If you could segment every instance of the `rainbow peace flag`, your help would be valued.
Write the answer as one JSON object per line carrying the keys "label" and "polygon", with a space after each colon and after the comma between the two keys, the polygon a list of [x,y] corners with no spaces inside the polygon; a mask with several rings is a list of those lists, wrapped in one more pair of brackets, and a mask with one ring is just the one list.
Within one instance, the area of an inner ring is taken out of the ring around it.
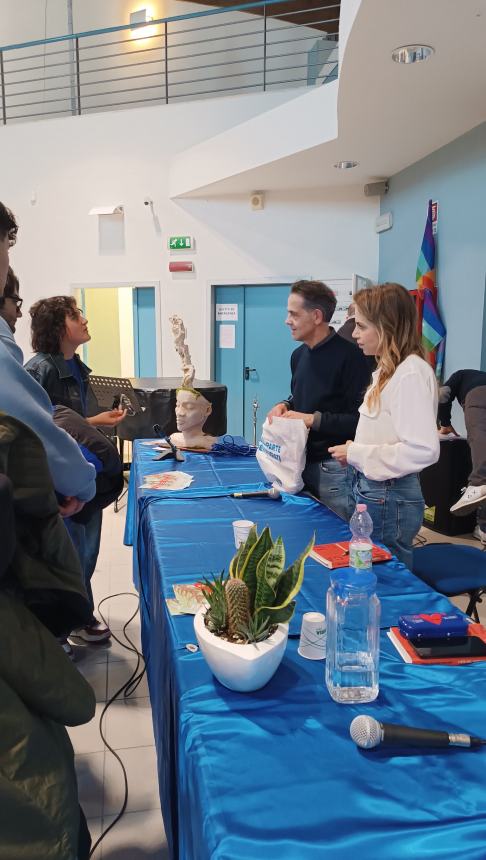
{"label": "rainbow peace flag", "polygon": [[437,305],[437,292],[435,276],[435,240],[432,230],[432,201],[429,199],[428,212],[424,235],[417,265],[416,276],[417,287],[422,301],[422,341],[429,362],[435,370],[437,378],[441,378],[443,367],[445,348],[446,330],[440,317]]}

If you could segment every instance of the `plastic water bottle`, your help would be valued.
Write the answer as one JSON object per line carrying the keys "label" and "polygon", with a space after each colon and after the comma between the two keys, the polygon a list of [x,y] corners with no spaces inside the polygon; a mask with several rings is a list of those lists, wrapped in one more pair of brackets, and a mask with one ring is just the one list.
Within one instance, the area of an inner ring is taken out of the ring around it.
{"label": "plastic water bottle", "polygon": [[370,702],[377,698],[379,687],[379,667],[380,603],[375,591],[377,578],[370,570],[349,569],[333,571],[331,575],[331,585],[327,594],[326,610],[327,632],[327,648],[325,678],[329,693],[336,702],[353,704]]}
{"label": "plastic water bottle", "polygon": [[349,547],[349,552],[350,568],[359,571],[371,571],[372,567],[372,545],[371,536],[373,529],[373,523],[371,517],[368,512],[366,504],[357,504],[350,521],[350,528],[352,533],[352,537]]}

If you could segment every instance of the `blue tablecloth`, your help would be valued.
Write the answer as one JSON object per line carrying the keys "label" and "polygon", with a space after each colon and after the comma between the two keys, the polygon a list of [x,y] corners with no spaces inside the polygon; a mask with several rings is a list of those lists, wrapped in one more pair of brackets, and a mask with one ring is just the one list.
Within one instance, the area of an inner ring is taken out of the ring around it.
{"label": "blue tablecloth", "polygon": [[[142,446],[136,444],[131,478],[129,517],[141,575],[142,639],[146,656],[158,759],[161,800],[171,856],[180,860],[321,860],[355,860],[358,853],[362,859],[403,860],[452,857],[465,851],[469,860],[486,858],[486,794],[481,783],[485,761],[480,754],[456,749],[419,755],[381,749],[366,753],[357,749],[349,738],[349,723],[359,713],[368,713],[383,721],[484,735],[484,700],[485,663],[458,667],[418,667],[402,663],[383,631],[381,645],[380,694],[374,703],[364,706],[340,706],[331,700],[324,684],[324,663],[303,660],[297,653],[300,615],[309,609],[322,610],[330,576],[326,568],[309,559],[286,654],[277,673],[264,689],[248,695],[227,691],[213,678],[201,654],[188,652],[185,645],[195,641],[191,618],[169,616],[165,602],[175,582],[191,582],[227,567],[234,550],[231,522],[237,518],[252,518],[260,528],[268,523],[274,535],[282,534],[291,562],[315,530],[318,543],[348,538],[348,526],[311,498],[285,496],[283,501],[235,500],[227,496],[173,498],[137,489],[144,473],[164,470]],[[410,574],[398,561],[376,566],[383,627],[391,625],[403,612],[448,610],[450,604]],[[258,485],[263,479],[254,460],[231,458],[215,461],[208,455],[193,455],[179,467],[196,477],[188,492],[209,496],[229,486]]]}

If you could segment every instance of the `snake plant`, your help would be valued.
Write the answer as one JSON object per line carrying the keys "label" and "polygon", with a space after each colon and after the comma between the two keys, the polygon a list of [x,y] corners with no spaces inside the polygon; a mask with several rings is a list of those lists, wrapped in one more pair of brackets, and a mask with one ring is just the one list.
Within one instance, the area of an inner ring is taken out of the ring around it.
{"label": "snake plant", "polygon": [[285,549],[281,536],[273,541],[269,528],[265,527],[259,536],[255,525],[251,530],[245,543],[241,544],[230,563],[228,576],[225,580],[223,573],[212,583],[206,582],[206,596],[209,607],[206,613],[206,625],[215,635],[223,636],[231,641],[245,643],[261,641],[269,637],[278,623],[289,623],[295,609],[295,598],[301,587],[304,574],[304,563],[314,544],[314,537],[299,556],[289,567],[285,568]]}

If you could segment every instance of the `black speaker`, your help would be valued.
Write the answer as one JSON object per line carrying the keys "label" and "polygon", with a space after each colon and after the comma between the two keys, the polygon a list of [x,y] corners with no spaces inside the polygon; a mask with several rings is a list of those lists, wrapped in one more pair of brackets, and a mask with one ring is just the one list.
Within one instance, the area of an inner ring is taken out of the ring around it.
{"label": "black speaker", "polygon": [[440,444],[440,456],[438,462],[424,469],[420,475],[420,480],[426,507],[424,518],[424,526],[448,536],[453,536],[472,532],[476,524],[476,511],[459,518],[450,513],[450,507],[459,499],[462,489],[467,485],[472,466],[469,445],[465,439],[457,439],[451,440],[443,439]]}

